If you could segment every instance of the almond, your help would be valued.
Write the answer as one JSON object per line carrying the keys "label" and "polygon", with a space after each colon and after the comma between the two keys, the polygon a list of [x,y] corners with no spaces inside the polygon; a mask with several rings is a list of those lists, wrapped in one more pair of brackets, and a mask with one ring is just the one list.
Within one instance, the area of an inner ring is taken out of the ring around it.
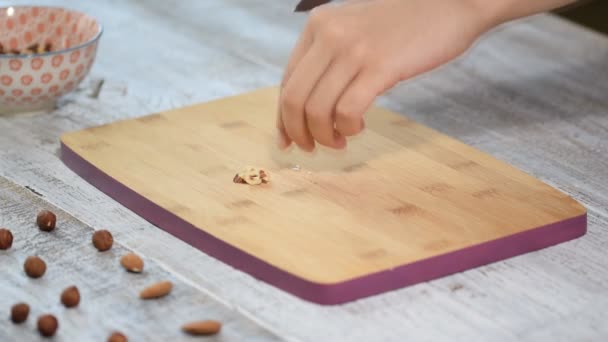
{"label": "almond", "polygon": [[140,299],[153,299],[162,297],[169,294],[172,289],[173,285],[170,281],[162,281],[150,286],[146,288],[140,292]]}
{"label": "almond", "polygon": [[134,253],[130,253],[123,256],[120,261],[121,264],[127,271],[131,272],[138,273],[142,272],[144,267],[144,263],[142,259]]}
{"label": "almond", "polygon": [[203,321],[198,321],[189,323],[182,326],[182,330],[187,333],[193,335],[213,335],[218,333],[221,329],[222,324],[220,322],[212,320],[205,320]]}

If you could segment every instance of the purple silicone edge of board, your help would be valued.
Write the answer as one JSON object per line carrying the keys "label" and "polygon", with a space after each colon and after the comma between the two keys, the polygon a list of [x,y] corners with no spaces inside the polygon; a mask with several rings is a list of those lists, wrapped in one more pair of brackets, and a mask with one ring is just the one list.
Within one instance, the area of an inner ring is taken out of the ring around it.
{"label": "purple silicone edge of board", "polygon": [[188,243],[194,247],[238,269],[300,298],[323,305],[334,305],[348,302],[438,278],[547,247],[579,237],[585,234],[587,226],[587,213],[582,215],[469,247],[379,272],[333,284],[316,283],[293,275],[225,242],[202,230],[164,209],[111,177],[77,154],[62,142],[61,147],[61,160],[74,172],[106,194],[151,223]]}

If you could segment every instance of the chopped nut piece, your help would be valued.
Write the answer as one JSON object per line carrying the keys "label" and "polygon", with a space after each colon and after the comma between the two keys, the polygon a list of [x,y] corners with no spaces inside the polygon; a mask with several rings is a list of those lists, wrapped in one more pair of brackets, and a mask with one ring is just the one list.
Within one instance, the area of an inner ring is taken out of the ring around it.
{"label": "chopped nut piece", "polygon": [[238,173],[232,180],[236,183],[246,183],[252,185],[258,185],[264,183],[269,183],[269,177],[266,171],[253,167],[248,167],[243,171]]}
{"label": "chopped nut piece", "polygon": [[244,179],[240,177],[238,173],[234,176],[233,181],[235,183],[244,183],[242,184],[246,183]]}

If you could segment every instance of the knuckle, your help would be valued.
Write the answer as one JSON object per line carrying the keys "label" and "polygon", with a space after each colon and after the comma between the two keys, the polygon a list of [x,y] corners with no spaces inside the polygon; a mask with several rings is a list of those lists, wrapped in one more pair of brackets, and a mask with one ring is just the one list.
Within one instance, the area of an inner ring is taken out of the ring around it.
{"label": "knuckle", "polygon": [[336,105],[335,114],[336,114],[336,118],[343,121],[348,121],[353,120],[355,116],[353,111],[350,105],[341,102]]}
{"label": "knuckle", "polygon": [[322,37],[329,41],[338,41],[345,37],[346,31],[344,27],[340,23],[336,21],[330,21],[324,25],[321,31]]}
{"label": "knuckle", "polygon": [[338,106],[336,109],[337,127],[338,131],[344,135],[354,135],[358,133],[362,130],[360,123],[361,120],[358,115],[356,111],[351,107],[347,107],[344,105],[342,106]]}
{"label": "knuckle", "polygon": [[300,106],[300,101],[298,97],[291,92],[287,91],[283,93],[282,102],[282,107],[285,111],[292,112],[298,110],[301,105]]}
{"label": "knuckle", "polygon": [[349,54],[352,59],[356,61],[362,61],[367,59],[372,55],[371,50],[371,49],[368,44],[360,43],[353,45],[351,49],[350,50]]}
{"label": "knuckle", "polygon": [[325,23],[329,17],[329,11],[327,7],[325,6],[319,6],[310,11],[308,22],[308,24],[315,28]]}
{"label": "knuckle", "polygon": [[322,116],[321,110],[320,109],[318,105],[308,102],[305,106],[305,110],[307,117],[308,117],[313,120],[317,120],[318,118]]}

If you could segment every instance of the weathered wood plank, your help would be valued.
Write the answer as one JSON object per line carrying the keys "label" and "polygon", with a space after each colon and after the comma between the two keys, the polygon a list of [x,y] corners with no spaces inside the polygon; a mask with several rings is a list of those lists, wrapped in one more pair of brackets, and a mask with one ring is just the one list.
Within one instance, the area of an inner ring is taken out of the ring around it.
{"label": "weathered wood plank", "polygon": [[45,199],[95,227],[105,227],[115,232],[117,241],[158,262],[172,272],[229,303],[236,310],[255,317],[287,339],[316,340],[455,341],[539,341],[604,340],[608,335],[608,271],[606,267],[608,236],[608,97],[608,39],[544,14],[507,25],[484,37],[469,53],[445,67],[394,88],[379,103],[463,141],[527,171],[578,199],[589,209],[589,233],[584,237],[572,242],[438,280],[337,307],[322,307],[298,300],[202,254],[132,214],[71,173],[55,156],[60,133],[277,84],[292,46],[306,16],[291,14],[295,1],[230,0],[202,1],[45,1],[64,4],[95,14],[106,24],[99,57],[89,80],[104,78],[106,82],[97,100],[89,98],[90,87],[68,97],[59,109],[51,113],[0,118],[0,174],[41,193]]}
{"label": "weathered wood plank", "polygon": [[[217,319],[224,323],[223,331],[212,340],[278,340],[278,337],[199,288],[181,275],[169,272],[152,256],[145,259],[145,270],[140,274],[127,273],[119,264],[120,257],[129,251],[116,241],[112,249],[101,254],[91,245],[91,237],[94,230],[58,208],[50,207],[43,199],[22,188],[0,177],[0,226],[10,228],[14,237],[13,248],[0,252],[0,307],[2,314],[0,321],[0,341],[14,341],[37,340],[36,321],[40,314],[51,313],[57,317],[60,327],[54,341],[105,341],[113,330],[120,330],[128,336],[130,341],[175,340],[189,340],[188,336],[180,331],[181,324],[198,319]],[[162,280],[171,280],[174,284],[173,290],[167,297],[154,301],[144,301],[138,298],[139,292],[148,285]],[[29,255],[37,255],[47,262],[47,270],[44,276],[38,279],[27,278],[23,270],[23,262]],[[49,233],[41,232],[35,225],[36,213],[42,209],[50,209],[58,215],[57,229]],[[62,306],[59,300],[62,289],[76,284],[81,295],[81,302],[77,308],[67,309]],[[11,305],[23,301],[30,305],[30,316],[25,323],[18,325],[12,324],[8,319]]]}

